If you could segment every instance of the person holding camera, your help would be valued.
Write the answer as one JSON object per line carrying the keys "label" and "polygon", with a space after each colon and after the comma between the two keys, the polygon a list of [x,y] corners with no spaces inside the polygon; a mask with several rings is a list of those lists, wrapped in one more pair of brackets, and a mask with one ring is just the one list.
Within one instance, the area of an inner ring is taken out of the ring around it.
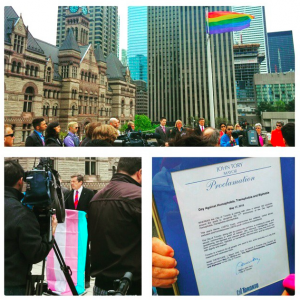
{"label": "person holding camera", "polygon": [[133,276],[132,282],[127,295],[141,295],[141,187],[142,179],[141,158],[122,157],[119,161],[116,174],[114,174],[109,184],[95,195],[89,205],[88,214],[88,233],[91,244],[91,276],[95,278],[94,295],[107,295],[108,290],[114,290],[114,280],[122,278],[126,272],[131,272]]}
{"label": "person holding camera", "polygon": [[[33,211],[21,203],[24,196],[22,192],[23,185],[24,171],[21,165],[15,161],[5,161],[5,237],[5,295],[25,295],[27,278],[31,271],[32,265],[41,261],[48,255],[53,245],[54,239],[49,242],[46,236],[41,236],[40,227],[39,223]],[[52,216],[52,236],[54,236],[57,224],[56,216]]]}

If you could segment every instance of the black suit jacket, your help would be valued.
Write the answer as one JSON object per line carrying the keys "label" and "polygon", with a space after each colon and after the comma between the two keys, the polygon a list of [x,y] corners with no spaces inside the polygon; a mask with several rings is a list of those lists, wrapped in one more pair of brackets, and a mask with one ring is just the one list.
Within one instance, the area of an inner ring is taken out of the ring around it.
{"label": "black suit jacket", "polygon": [[41,139],[38,134],[34,131],[27,137],[25,144],[25,146],[36,146],[43,147],[43,143]]}
{"label": "black suit jacket", "polygon": [[165,129],[166,133],[165,134],[161,126],[160,126],[155,129],[155,133],[160,134],[160,139],[157,139],[157,141],[160,147],[161,146],[165,146],[165,142],[168,142],[169,136],[169,130],[166,126]]}
{"label": "black suit jacket", "polygon": [[[76,210],[84,211],[87,212],[89,204],[94,195],[94,192],[91,190],[84,187],[80,195],[78,205]],[[74,201],[73,199],[74,195],[74,190],[72,190],[66,195],[65,200],[65,208],[75,210]]]}
{"label": "black suit jacket", "polygon": [[[199,136],[202,135],[202,132],[200,128],[200,127],[199,123],[195,128],[194,130],[194,134],[199,135]],[[204,130],[206,128],[205,124],[204,126]]]}

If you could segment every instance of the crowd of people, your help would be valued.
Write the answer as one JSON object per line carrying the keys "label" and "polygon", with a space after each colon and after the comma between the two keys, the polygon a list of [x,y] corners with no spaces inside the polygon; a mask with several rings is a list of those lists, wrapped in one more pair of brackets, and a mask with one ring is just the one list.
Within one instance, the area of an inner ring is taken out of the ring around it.
{"label": "crowd of people", "polygon": [[[276,124],[276,128],[271,133],[271,140],[269,141],[267,136],[262,136],[262,125],[258,122],[253,128],[245,123],[243,127],[238,123],[234,125],[229,123],[227,124],[223,123],[219,124],[219,129],[205,126],[205,118],[200,118],[198,124],[195,128],[185,128],[181,120],[176,121],[174,127],[166,127],[167,120],[164,116],[160,120],[160,125],[155,129],[156,139],[156,143],[151,144],[162,147],[175,146],[205,146],[214,147],[218,146],[223,147],[248,146],[240,143],[243,133],[251,129],[255,130],[257,134],[258,146],[269,146],[278,147],[295,146],[295,123],[288,123],[284,125],[279,120]],[[68,147],[92,147],[113,146],[115,141],[120,135],[120,121],[115,118],[111,118],[108,124],[102,124],[99,122],[92,122],[87,124],[85,128],[85,136],[81,142],[77,134],[79,126],[77,122],[70,122],[68,125],[68,132],[62,141],[60,135],[61,128],[58,122],[54,122],[47,124],[43,118],[33,119],[34,130],[26,139],[25,146]],[[14,133],[10,125],[5,125],[4,130],[4,146],[13,146]],[[129,136],[131,133],[136,131],[134,122],[130,121],[127,125],[124,135]]]}
{"label": "crowd of people", "polygon": [[283,126],[283,122],[277,122],[276,127],[271,134],[271,138],[270,143],[267,136],[262,137],[262,125],[258,122],[253,128],[245,123],[243,127],[238,123],[234,125],[229,123],[228,124],[222,123],[219,124],[219,129],[205,126],[205,118],[200,118],[198,124],[195,129],[184,128],[181,120],[176,120],[174,128],[167,128],[166,123],[167,121],[165,117],[160,118],[160,126],[156,128],[155,132],[161,136],[157,140],[159,146],[205,146],[216,147],[218,146],[223,147],[248,146],[247,142],[242,143],[244,135],[248,132],[253,130],[252,134],[255,134],[257,138],[257,146],[269,146],[278,147],[295,146],[295,123],[288,123]]}
{"label": "crowd of people", "polygon": [[[64,196],[66,209],[83,211],[87,213],[89,241],[87,247],[87,253],[85,267],[85,288],[90,287],[90,276],[95,277],[94,295],[107,295],[108,290],[114,290],[114,280],[122,278],[126,271],[133,273],[133,279],[127,295],[141,295],[141,189],[142,179],[141,158],[126,157],[119,160],[116,172],[107,186],[96,193],[84,186],[84,177],[79,174],[72,175],[70,181],[71,189],[63,188],[62,192]],[[25,295],[27,279],[32,268],[32,264],[40,262],[46,257],[53,246],[57,222],[56,216],[52,216],[52,239],[49,240],[41,234],[40,225],[31,207],[23,204],[24,178],[25,174],[21,165],[16,160],[5,160],[5,167],[5,280],[5,295]]]}

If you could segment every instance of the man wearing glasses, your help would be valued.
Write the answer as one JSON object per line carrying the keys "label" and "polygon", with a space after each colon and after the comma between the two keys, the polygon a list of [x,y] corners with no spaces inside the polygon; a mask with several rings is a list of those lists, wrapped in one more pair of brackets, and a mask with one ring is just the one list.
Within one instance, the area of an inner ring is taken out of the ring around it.
{"label": "man wearing glasses", "polygon": [[13,142],[15,137],[14,138],[14,133],[12,127],[10,126],[12,125],[6,124],[4,126],[4,146],[7,147],[11,147],[13,146]]}
{"label": "man wearing glasses", "polygon": [[233,127],[233,125],[232,124],[228,124],[226,128],[226,134],[225,134],[221,137],[220,144],[221,147],[231,147],[236,146],[240,143],[238,143],[238,139],[234,139],[232,135]]}
{"label": "man wearing glasses", "polygon": [[68,125],[69,132],[68,133],[64,140],[64,146],[67,147],[78,147],[80,142],[78,137],[76,134],[78,130],[78,123],[76,122],[70,122]]}
{"label": "man wearing glasses", "polygon": [[274,147],[285,147],[284,141],[283,140],[283,136],[281,131],[282,125],[283,127],[283,122],[279,121],[277,122],[276,123],[276,129],[271,132],[271,143],[273,146]]}

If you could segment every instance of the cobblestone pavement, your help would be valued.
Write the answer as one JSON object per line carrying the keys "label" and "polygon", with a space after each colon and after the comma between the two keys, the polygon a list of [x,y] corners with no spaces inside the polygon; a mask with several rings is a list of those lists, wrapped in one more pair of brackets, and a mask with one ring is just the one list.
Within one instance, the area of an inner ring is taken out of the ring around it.
{"label": "cobblestone pavement", "polygon": [[[93,296],[93,289],[95,281],[94,278],[91,278],[90,282],[90,286],[85,292],[82,296]],[[32,272],[33,275],[38,275],[42,273],[42,262],[33,265]],[[45,271],[45,279],[46,277],[46,269]],[[45,281],[43,282],[46,282],[46,278]]]}

